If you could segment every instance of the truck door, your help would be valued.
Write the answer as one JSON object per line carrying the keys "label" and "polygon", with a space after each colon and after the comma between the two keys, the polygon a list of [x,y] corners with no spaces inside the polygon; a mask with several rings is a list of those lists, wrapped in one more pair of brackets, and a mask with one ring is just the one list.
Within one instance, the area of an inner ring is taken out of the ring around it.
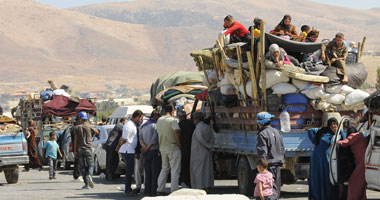
{"label": "truck door", "polygon": [[365,174],[367,185],[368,183],[367,187],[373,189],[380,190],[380,122],[379,120],[376,124],[371,127],[370,138],[369,144],[366,151],[365,164]]}

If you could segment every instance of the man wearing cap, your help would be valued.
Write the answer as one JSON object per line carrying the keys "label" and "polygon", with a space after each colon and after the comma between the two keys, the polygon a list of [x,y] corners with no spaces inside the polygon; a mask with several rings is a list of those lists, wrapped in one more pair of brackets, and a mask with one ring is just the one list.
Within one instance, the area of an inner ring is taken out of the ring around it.
{"label": "man wearing cap", "polygon": [[99,134],[99,131],[91,126],[88,120],[87,112],[81,111],[79,117],[78,125],[73,127],[74,143],[74,156],[79,158],[79,163],[82,173],[83,179],[85,184],[81,189],[86,189],[93,188],[94,184],[92,178],[94,167],[93,145],[92,144],[93,137],[95,134]]}
{"label": "man wearing cap", "polygon": [[271,119],[275,116],[267,112],[261,112],[257,114],[256,119],[259,129],[256,146],[257,150],[258,158],[265,158],[268,162],[268,169],[273,175],[274,180],[273,189],[273,194],[270,199],[279,199],[281,190],[281,167],[284,162],[284,149],[283,138],[279,131],[270,126]]}
{"label": "man wearing cap", "polygon": [[336,67],[336,73],[343,83],[347,83],[348,79],[346,67],[346,59],[348,55],[348,49],[345,45],[344,42],[344,37],[343,33],[337,33],[334,40],[330,42],[326,45],[322,45],[322,49],[321,54],[322,61],[330,67]]}

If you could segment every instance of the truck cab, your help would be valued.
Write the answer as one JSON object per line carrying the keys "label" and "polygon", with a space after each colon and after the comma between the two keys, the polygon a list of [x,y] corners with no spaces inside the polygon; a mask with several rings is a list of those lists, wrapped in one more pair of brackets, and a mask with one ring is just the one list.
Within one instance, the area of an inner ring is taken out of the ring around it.
{"label": "truck cab", "polygon": [[[19,174],[19,165],[29,164],[29,160],[27,148],[27,142],[23,132],[21,132],[21,128],[19,129],[20,131],[8,132],[6,128],[4,128],[5,131],[0,132],[0,172],[4,171],[5,177],[8,184],[13,184],[18,182]],[[4,127],[8,125],[0,125]]]}
{"label": "truck cab", "polygon": [[366,151],[365,162],[365,174],[367,185],[367,187],[371,189],[380,190],[380,115],[376,114],[372,117],[373,122],[371,126],[369,132],[370,130],[369,143]]}

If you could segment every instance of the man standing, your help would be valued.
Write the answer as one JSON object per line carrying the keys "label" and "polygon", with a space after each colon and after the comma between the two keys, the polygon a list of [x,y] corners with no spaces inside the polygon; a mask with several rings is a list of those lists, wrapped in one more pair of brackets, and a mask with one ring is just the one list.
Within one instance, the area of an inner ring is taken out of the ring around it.
{"label": "man standing", "polygon": [[81,111],[79,117],[79,125],[74,126],[74,153],[75,157],[78,157],[83,179],[85,184],[81,189],[86,189],[93,188],[94,184],[92,178],[94,166],[93,145],[92,146],[93,135],[99,134],[99,131],[91,126],[88,120],[87,112]]}
{"label": "man standing", "polygon": [[331,67],[331,66],[336,67],[336,73],[343,83],[347,83],[348,79],[346,67],[346,59],[348,55],[348,48],[345,46],[344,41],[344,37],[343,33],[337,33],[334,40],[330,42],[326,45],[322,45],[321,57],[323,61]]}
{"label": "man standing", "polygon": [[138,142],[135,151],[136,156],[135,157],[134,174],[135,186],[136,186],[134,190],[137,194],[140,193],[141,188],[143,180],[144,168],[144,160],[143,155],[141,151],[140,138],[141,129],[142,125],[146,123],[146,122],[150,119],[144,116],[143,117],[141,121],[138,125],[137,130],[137,136]]}
{"label": "man standing", "polygon": [[181,166],[181,152],[180,133],[180,129],[177,120],[173,116],[173,109],[171,105],[165,107],[165,115],[159,118],[157,122],[157,130],[159,138],[159,149],[161,153],[162,164],[162,168],[160,174],[158,178],[158,185],[157,194],[160,195],[165,194],[164,189],[169,171],[171,172],[171,192],[178,190],[179,179]]}
{"label": "man standing", "polygon": [[151,114],[151,118],[147,122],[142,125],[140,135],[140,142],[144,156],[145,180],[145,188],[144,192],[146,196],[155,196],[157,191],[157,184],[158,178],[161,168],[161,163],[159,153],[158,136],[156,127],[156,123],[160,115],[158,111],[154,110]]}
{"label": "man standing", "polygon": [[281,167],[284,162],[284,149],[283,138],[279,131],[271,127],[270,124],[271,120],[274,116],[267,112],[261,112],[256,115],[256,120],[258,124],[259,130],[256,147],[257,149],[258,158],[265,158],[268,162],[268,169],[273,175],[275,181],[273,185],[273,194],[270,199],[280,199],[281,185]]}
{"label": "man standing", "polygon": [[123,127],[127,120],[126,118],[122,118],[120,122],[116,125],[115,126],[110,133],[106,142],[106,176],[108,180],[112,180],[114,177],[118,166],[119,160],[119,155],[117,151],[116,152],[116,148],[122,135],[123,129]]}
{"label": "man standing", "polygon": [[119,151],[122,155],[126,166],[125,175],[125,194],[128,196],[133,196],[139,194],[135,191],[132,191],[131,186],[131,181],[132,175],[134,171],[134,160],[136,156],[135,151],[138,142],[137,135],[137,126],[141,121],[143,117],[143,115],[142,111],[138,110],[136,110],[132,115],[132,119],[130,120],[124,125],[121,139],[119,145],[121,145]]}
{"label": "man standing", "polygon": [[186,112],[184,111],[180,111],[179,113],[178,111],[179,122],[179,126],[181,130],[180,138],[181,142],[181,153],[182,157],[181,162],[181,169],[180,182],[182,186],[182,188],[187,187],[187,188],[191,186],[190,175],[190,165],[191,145],[192,137],[195,127],[195,126],[192,120],[186,118],[187,116]]}
{"label": "man standing", "polygon": [[207,190],[209,188],[214,186],[214,176],[212,156],[212,145],[215,139],[213,133],[212,128],[204,122],[204,118],[203,113],[199,112],[195,112],[193,115],[193,119],[196,126],[192,139],[191,148],[190,173],[191,177],[191,187],[195,189],[203,189]]}

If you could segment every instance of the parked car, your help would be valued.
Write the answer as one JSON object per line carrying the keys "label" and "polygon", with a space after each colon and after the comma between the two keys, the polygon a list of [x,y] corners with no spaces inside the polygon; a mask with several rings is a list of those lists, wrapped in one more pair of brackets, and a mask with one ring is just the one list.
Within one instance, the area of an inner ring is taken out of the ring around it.
{"label": "parked car", "polygon": [[130,119],[132,116],[133,112],[137,111],[135,110],[140,110],[143,112],[144,116],[148,117],[150,116],[152,111],[153,111],[153,107],[149,105],[134,105],[132,106],[123,106],[119,107],[109,116],[107,120],[109,122],[106,124],[111,125],[115,125],[120,122],[121,118],[126,117],[124,118]]}
{"label": "parked car", "polygon": [[[98,175],[102,172],[105,172],[106,168],[106,155],[105,144],[107,140],[108,136],[114,127],[116,125],[106,125],[104,126],[97,126],[97,127],[100,131],[99,135],[98,136],[93,138],[94,154],[94,175]],[[119,156],[119,162],[117,170],[115,174],[118,175],[124,174],[125,170],[125,165],[123,161],[121,156]]]}
{"label": "parked car", "polygon": [[71,130],[72,126],[68,126],[58,138],[57,136],[57,141],[60,146],[60,149],[63,155],[62,162],[63,167],[67,170],[70,169],[71,165],[73,165],[75,161],[73,150],[73,145],[71,139]]}

